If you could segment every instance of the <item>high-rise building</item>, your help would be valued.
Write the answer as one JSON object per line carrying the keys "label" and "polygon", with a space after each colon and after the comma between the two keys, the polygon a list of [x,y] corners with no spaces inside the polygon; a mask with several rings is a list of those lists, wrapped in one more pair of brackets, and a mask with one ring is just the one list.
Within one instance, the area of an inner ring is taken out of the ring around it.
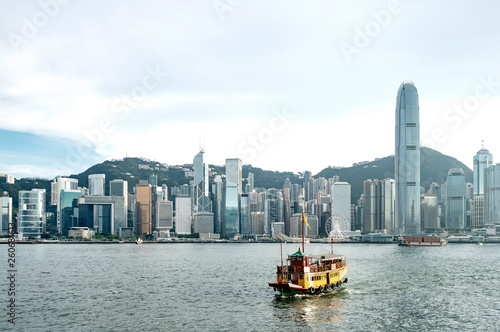
{"label": "high-rise building", "polygon": [[250,235],[251,233],[250,207],[249,194],[242,194],[240,200],[240,233],[243,235]]}
{"label": "high-rise building", "polygon": [[13,198],[9,197],[8,192],[3,192],[2,197],[0,197],[1,215],[1,224],[0,235],[10,235],[9,232],[9,225],[12,221],[12,199]]}
{"label": "high-rise building", "polygon": [[204,163],[204,150],[202,149],[194,158],[193,162],[194,172],[194,180],[195,208],[195,212],[212,212],[212,203],[209,197],[209,169],[208,164]]}
{"label": "high-rise building", "polygon": [[175,232],[178,234],[192,234],[191,224],[192,212],[191,205],[191,201],[190,197],[176,197],[175,202]]}
{"label": "high-rise building", "polygon": [[[387,232],[393,232],[395,220],[395,181],[392,179],[387,179],[383,180],[366,180],[364,183],[364,191],[362,197],[361,211],[357,211],[363,215],[363,233],[366,234],[374,232],[379,232],[384,230]],[[420,205],[418,207],[420,210]]]}
{"label": "high-rise building", "polygon": [[223,200],[223,183],[220,175],[216,175],[212,187],[212,201],[214,217],[214,232],[219,234],[222,233],[222,222],[224,217]]}
{"label": "high-rise building", "polygon": [[425,194],[421,196],[421,212],[422,230],[426,232],[432,232],[436,231],[436,229],[440,228],[440,224],[438,212],[439,212],[438,207],[438,198],[436,194]]}
{"label": "high-rise building", "polygon": [[144,236],[148,234],[152,234],[152,186],[149,184],[136,184],[136,232],[137,236]]}
{"label": "high-rise building", "polygon": [[90,174],[88,177],[89,191],[89,195],[92,196],[105,196],[105,174]]}
{"label": "high-rise building", "polygon": [[198,212],[200,213],[195,213],[194,216],[193,223],[194,233],[205,234],[209,233],[212,234],[214,233],[214,217],[213,213],[209,212]]}
{"label": "high-rise building", "polygon": [[76,179],[60,177],[57,177],[55,180],[56,185],[52,184],[52,190],[54,190],[51,195],[52,205],[57,205],[57,212],[56,214],[57,226],[59,233],[62,233],[61,215],[60,198],[60,194],[62,190],[78,190],[78,180]]}
{"label": "high-rise building", "polygon": [[126,197],[128,193],[128,182],[124,180],[120,179],[116,179],[111,181],[110,182],[110,196],[122,196]]}
{"label": "high-rise building", "polygon": [[158,186],[158,176],[154,174],[150,174],[152,175],[149,175],[148,179],[148,183],[152,186]]}
{"label": "high-rise building", "polygon": [[33,189],[30,191],[19,191],[19,201],[17,227],[20,236],[30,238],[41,238],[41,235],[46,231],[46,214],[45,216],[46,209],[45,196],[46,192],[45,189]]}
{"label": "high-rise building", "polygon": [[410,81],[405,81],[400,85],[397,96],[396,107],[395,153],[395,174],[396,196],[395,221],[395,232],[397,235],[416,234],[421,232],[420,217],[420,135],[419,112],[419,103],[417,90],[414,83]]}
{"label": "high-rise building", "polygon": [[484,195],[484,182],[485,170],[493,164],[493,158],[491,154],[483,146],[482,149],[477,152],[473,159],[473,175],[474,195]]}
{"label": "high-rise building", "polygon": [[496,164],[489,167],[485,170],[485,174],[484,201],[484,224],[494,224],[499,225],[500,223],[500,164]]}
{"label": "high-rise building", "polygon": [[474,228],[480,228],[484,226],[485,225],[484,218],[484,195],[475,195],[473,199],[471,211],[471,221],[472,225],[470,225]]}
{"label": "high-rise building", "polygon": [[173,202],[165,200],[162,200],[157,202],[156,229],[161,232],[162,231],[169,231],[173,229]]}
{"label": "high-rise building", "polygon": [[62,190],[60,194],[60,203],[61,217],[62,233],[64,236],[68,236],[68,232],[70,228],[74,227],[78,227],[78,215],[74,215],[74,200],[78,200],[78,197],[82,195],[82,190]]}
{"label": "high-rise building", "polygon": [[242,192],[242,160],[235,158],[231,159],[226,159],[226,174],[225,197],[225,212],[223,222],[223,233],[225,236],[232,237],[240,232],[239,205],[239,199]]}
{"label": "high-rise building", "polygon": [[251,233],[254,234],[265,234],[264,230],[265,220],[265,216],[264,212],[251,212]]}
{"label": "high-rise building", "polygon": [[272,223],[283,223],[283,199],[281,190],[275,189],[269,189],[264,193],[264,198],[265,210],[264,208],[265,216],[265,228],[264,230],[266,234],[272,234]]}
{"label": "high-rise building", "polygon": [[292,188],[284,186],[283,191],[283,220],[285,227],[285,229],[284,234],[290,235],[290,226],[291,210],[290,189]]}
{"label": "high-rise building", "polygon": [[254,183],[254,173],[250,172],[248,174],[247,181],[249,185],[250,185],[249,190],[248,192],[252,192],[254,189],[255,188]]}
{"label": "high-rise building", "polygon": [[96,233],[107,234],[111,234],[120,235],[120,228],[127,228],[128,216],[128,210],[125,208],[128,204],[128,197],[122,196],[83,196],[78,198],[78,211],[74,210],[74,215],[78,215],[78,227],[87,227],[93,229]]}
{"label": "high-rise building", "polygon": [[447,181],[446,212],[446,228],[461,229],[466,227],[466,200],[465,198],[466,192],[465,175],[462,169],[452,169],[448,172]]}
{"label": "high-rise building", "polygon": [[335,182],[332,186],[331,202],[332,204],[332,215],[336,214],[344,216],[348,220],[349,226],[349,232],[351,229],[351,185],[346,182]]}

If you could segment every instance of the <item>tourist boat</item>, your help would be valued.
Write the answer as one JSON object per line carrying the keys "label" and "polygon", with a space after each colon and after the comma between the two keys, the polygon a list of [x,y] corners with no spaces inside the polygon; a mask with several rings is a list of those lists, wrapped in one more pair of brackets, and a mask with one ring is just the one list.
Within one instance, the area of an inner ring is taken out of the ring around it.
{"label": "tourist boat", "polygon": [[[268,285],[282,297],[288,297],[298,295],[319,295],[336,291],[348,282],[347,271],[346,256],[331,253],[320,255],[305,255],[304,246],[305,241],[302,242],[302,249],[289,256],[285,265],[282,260],[281,265],[277,265],[276,281]],[[304,226],[307,222],[303,214],[303,229],[302,234],[304,234]]]}
{"label": "tourist boat", "polygon": [[137,245],[138,244],[142,244],[143,242],[144,241],[140,238],[139,238],[135,241]]}
{"label": "tourist boat", "polygon": [[399,244],[401,246],[416,246],[435,247],[439,247],[447,245],[447,241],[439,237],[429,236],[403,236]]}

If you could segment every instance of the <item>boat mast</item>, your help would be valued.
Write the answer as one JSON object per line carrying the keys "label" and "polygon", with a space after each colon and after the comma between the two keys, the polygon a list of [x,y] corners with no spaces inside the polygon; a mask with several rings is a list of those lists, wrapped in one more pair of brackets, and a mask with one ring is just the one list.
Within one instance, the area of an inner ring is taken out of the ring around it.
{"label": "boat mast", "polygon": [[305,214],[303,212],[302,217],[302,252],[305,253],[305,233],[304,235],[305,229],[305,225],[304,227],[305,221],[304,223],[305,218]]}
{"label": "boat mast", "polygon": [[280,237],[280,242],[281,258],[281,280],[285,279],[283,277],[283,259],[282,248],[283,250],[282,245],[282,240]]}

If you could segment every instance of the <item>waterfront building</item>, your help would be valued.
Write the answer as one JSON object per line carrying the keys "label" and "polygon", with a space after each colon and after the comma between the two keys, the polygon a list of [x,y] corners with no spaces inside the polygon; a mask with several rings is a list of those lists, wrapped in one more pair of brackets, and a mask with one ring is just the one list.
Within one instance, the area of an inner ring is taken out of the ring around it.
{"label": "waterfront building", "polygon": [[[56,216],[58,232],[62,234],[61,213],[60,198],[60,194],[62,190],[78,190],[78,180],[76,179],[60,177],[55,178],[55,185],[53,184],[51,185],[52,191],[51,198],[53,205],[57,205]],[[55,187],[55,192],[54,190]]]}
{"label": "waterfront building", "polygon": [[484,221],[485,225],[489,224],[493,224],[500,225],[500,164],[496,164],[489,167],[485,169],[484,194]]}
{"label": "waterfront building", "polygon": [[204,212],[199,212],[194,214],[193,224],[194,232],[200,234],[204,233],[204,234],[208,233],[213,234],[214,232],[214,214],[210,212],[202,211]]}
{"label": "waterfront building", "polygon": [[397,96],[396,107],[395,162],[395,184],[396,188],[395,225],[395,233],[398,235],[417,234],[421,232],[420,217],[420,134],[418,93],[414,83],[410,81],[405,81],[400,85]]}
{"label": "waterfront building", "polygon": [[[364,190],[362,198],[363,230],[363,234],[369,234],[375,232],[393,232],[395,225],[395,181],[392,179],[386,179],[384,180],[368,180],[364,181]],[[420,203],[418,208],[420,209]]]}
{"label": "waterfront building", "polygon": [[245,235],[249,235],[251,234],[250,213],[250,209],[249,194],[242,194],[240,200],[240,234]]}
{"label": "waterfront building", "polygon": [[77,210],[74,208],[74,216],[78,215],[78,227],[90,227],[95,233],[104,234],[112,234],[119,235],[121,228],[127,228],[128,212],[125,207],[127,203],[127,198],[124,196],[82,196],[78,198]]}
{"label": "waterfront building", "polygon": [[251,212],[250,217],[251,215],[251,233],[254,234],[265,234],[264,227],[265,229],[265,213],[263,212]]}
{"label": "waterfront building", "polygon": [[191,224],[192,212],[191,205],[191,201],[190,197],[186,197],[178,196],[175,200],[175,232],[178,234],[191,234],[192,232]]}
{"label": "waterfront building", "polygon": [[466,227],[466,192],[465,175],[462,169],[451,169],[448,173],[447,181],[446,212],[446,227],[454,229],[462,229]]}
{"label": "waterfront building", "polygon": [[426,232],[434,232],[440,228],[439,212],[438,207],[438,198],[436,194],[425,194],[421,196],[421,212],[422,230]]}
{"label": "waterfront building", "polygon": [[333,186],[336,182],[340,182],[340,176],[336,175],[328,179],[328,186],[327,191],[328,189],[328,194],[332,195],[331,194],[333,190]]}
{"label": "waterfront building", "polygon": [[89,191],[89,195],[92,196],[104,196],[105,194],[105,174],[90,174],[88,177]]}
{"label": "waterfront building", "polygon": [[136,220],[135,224],[136,232],[137,236],[143,237],[148,234],[152,234],[152,187],[149,183],[147,184],[142,184],[140,183],[136,185]]}
{"label": "waterfront building", "polygon": [[12,222],[12,197],[9,197],[8,192],[3,192],[2,197],[0,197],[1,215],[1,224],[0,235],[4,236],[9,235],[9,226]]}
{"label": "waterfront building", "polygon": [[485,171],[488,167],[492,166],[493,162],[493,157],[486,148],[484,150],[484,145],[476,154],[473,159],[473,177],[474,195],[484,195]]}
{"label": "waterfront building", "polygon": [[230,159],[226,159],[226,174],[225,197],[225,210],[223,222],[223,235],[230,237],[232,237],[240,232],[239,204],[239,199],[242,192],[242,160],[235,158]]}
{"label": "waterfront building", "polygon": [[45,189],[33,189],[30,191],[19,191],[19,199],[18,214],[17,227],[19,236],[27,238],[41,238],[41,236],[46,230],[46,218],[45,211],[46,213]]}
{"label": "waterfront building", "polygon": [[212,203],[209,197],[209,169],[208,164],[204,163],[204,151],[202,148],[199,153],[195,156],[193,161],[194,173],[194,194],[195,198],[194,209],[195,212],[212,212]]}
{"label": "waterfront building", "polygon": [[169,231],[173,229],[173,202],[165,200],[157,201],[157,211],[155,223],[155,229],[160,232],[165,231]]}
{"label": "waterfront building", "polygon": [[78,200],[78,197],[82,195],[82,190],[62,190],[60,194],[60,202],[62,233],[65,236],[69,236],[68,233],[69,229],[73,227],[78,227],[78,215],[74,215],[74,208],[77,203],[74,203],[74,200]]}
{"label": "waterfront building", "polygon": [[471,221],[472,225],[470,225],[474,228],[480,228],[484,227],[485,223],[484,222],[484,195],[475,195],[473,199],[471,213]]}
{"label": "waterfront building", "polygon": [[93,233],[91,229],[87,227],[76,227],[76,226],[68,229],[68,237],[78,238],[87,239],[92,239],[93,235]]}
{"label": "waterfront building", "polygon": [[349,232],[351,229],[351,185],[346,182],[336,182],[332,184],[331,195],[331,216],[336,214],[344,216],[348,220],[349,226]]}
{"label": "waterfront building", "polygon": [[212,201],[214,217],[214,232],[219,234],[222,233],[222,223],[224,215],[223,202],[223,183],[222,179],[220,175],[216,175],[213,182],[212,187]]}

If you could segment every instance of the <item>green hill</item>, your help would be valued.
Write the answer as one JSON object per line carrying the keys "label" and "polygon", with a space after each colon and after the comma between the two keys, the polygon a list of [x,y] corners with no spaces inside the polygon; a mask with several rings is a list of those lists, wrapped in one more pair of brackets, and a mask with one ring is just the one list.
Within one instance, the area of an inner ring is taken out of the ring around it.
{"label": "green hill", "polygon": [[[154,174],[158,176],[158,185],[166,184],[169,188],[189,183],[191,179],[186,177],[182,166],[173,166],[167,168],[159,162],[136,158],[126,158],[119,160],[109,160],[91,167],[82,173],[69,176],[78,179],[80,187],[88,187],[88,174],[105,174],[106,195],[109,193],[109,181],[116,179],[123,179],[128,181],[129,192],[142,180],[147,180],[150,175]],[[364,181],[368,179],[377,179],[394,178],[394,156],[390,156],[361,165],[343,168],[327,168],[318,173],[315,178],[321,177],[330,178],[338,174],[341,180],[351,183],[353,203],[362,194]],[[472,171],[462,163],[455,159],[428,148],[421,148],[421,185],[428,188],[433,181],[439,184],[445,183],[449,168],[462,168],[465,173],[467,182],[472,182]],[[243,165],[243,178],[247,178],[249,172],[254,173],[255,187],[268,188],[282,188],[284,181],[288,176],[293,184],[303,182],[299,175],[292,172],[281,172],[264,170],[248,165]],[[30,190],[34,188],[47,189],[47,205],[50,204],[50,197],[51,189],[49,180],[37,180],[21,179],[12,184],[0,183],[0,191],[8,191],[13,200],[13,205],[17,209],[18,194],[19,190]],[[224,166],[210,165],[213,173],[223,175],[225,171]],[[192,165],[185,165],[189,169]],[[212,174],[210,181],[214,181]]]}
{"label": "green hill", "polygon": [[[394,156],[389,156],[384,158],[361,165],[344,168],[327,168],[318,173],[314,178],[321,177],[330,178],[335,175],[339,175],[341,181],[350,182],[351,188],[353,202],[360,197],[363,191],[363,182],[368,179],[376,179],[381,180],[387,178],[394,178],[395,162]],[[472,182],[473,177],[471,169],[456,159],[429,148],[421,147],[421,185],[428,189],[432,181],[441,184],[446,183],[448,171],[452,168],[462,168],[465,173],[465,178],[466,182]]]}

